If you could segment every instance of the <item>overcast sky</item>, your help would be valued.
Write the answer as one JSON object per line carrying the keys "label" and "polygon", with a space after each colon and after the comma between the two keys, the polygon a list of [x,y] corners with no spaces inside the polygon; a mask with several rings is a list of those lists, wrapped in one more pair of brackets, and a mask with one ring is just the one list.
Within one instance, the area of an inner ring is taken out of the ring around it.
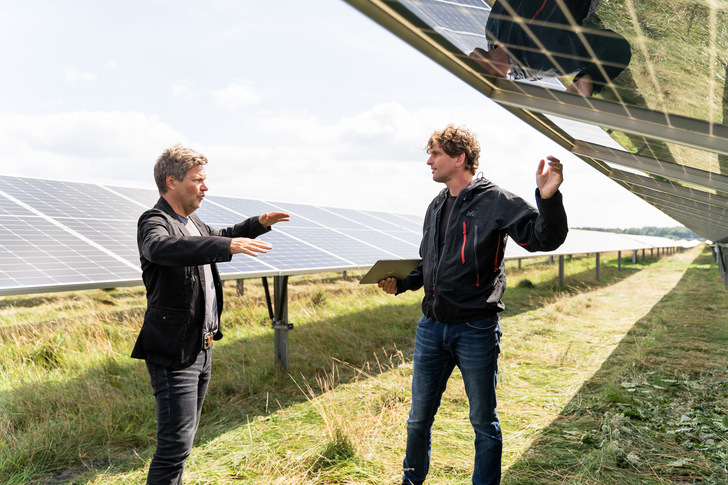
{"label": "overcast sky", "polygon": [[421,214],[442,186],[432,181],[423,147],[432,132],[450,123],[467,126],[478,134],[482,148],[481,169],[486,177],[533,202],[537,161],[549,154],[561,158],[565,166],[564,199],[571,227],[596,226],[603,227],[678,226],[675,221],[638,199],[538,133],[341,0],[219,1],[162,0],[130,1],[47,0],[3,1],[0,10],[0,48],[4,67],[0,82],[0,174],[153,188],[152,165],[163,149],[180,141],[204,153],[210,161],[206,170],[211,194],[329,206]]}

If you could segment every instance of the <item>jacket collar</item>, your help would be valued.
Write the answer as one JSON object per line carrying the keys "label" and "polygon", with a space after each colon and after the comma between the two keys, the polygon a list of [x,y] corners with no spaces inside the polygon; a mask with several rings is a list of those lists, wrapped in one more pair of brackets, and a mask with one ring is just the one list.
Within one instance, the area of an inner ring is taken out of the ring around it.
{"label": "jacket collar", "polygon": [[176,216],[176,212],[173,210],[171,206],[164,197],[160,196],[160,197],[155,205],[155,208],[161,210],[171,216]]}
{"label": "jacket collar", "polygon": [[[189,236],[190,235],[184,223],[180,219],[180,215],[176,213],[169,203],[161,195],[154,208],[160,210],[168,215],[173,222],[179,225],[184,234]],[[196,218],[193,213],[187,219],[197,226],[198,230],[200,230]]]}
{"label": "jacket collar", "polygon": [[[484,178],[481,172],[464,188],[460,191],[456,199],[469,200],[475,195],[492,184],[488,179]],[[449,192],[447,186],[438,194],[438,201],[441,202],[445,200]]]}

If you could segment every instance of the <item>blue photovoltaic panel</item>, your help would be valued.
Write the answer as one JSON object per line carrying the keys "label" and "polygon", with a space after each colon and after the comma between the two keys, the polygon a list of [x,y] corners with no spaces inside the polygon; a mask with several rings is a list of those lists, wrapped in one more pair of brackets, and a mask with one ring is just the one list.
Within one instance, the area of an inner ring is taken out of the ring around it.
{"label": "blue photovoltaic panel", "polygon": [[[133,188],[121,187],[103,186],[108,190],[117,193],[138,205],[142,212],[143,211],[151,207],[156,203],[160,196],[156,189],[149,189]],[[130,207],[135,206],[132,203]]]}
{"label": "blue photovoltaic panel", "polygon": [[[382,258],[388,258],[413,259],[418,258],[419,243],[421,238],[419,235],[414,238],[410,237],[408,241],[407,237],[414,234],[400,231],[390,231],[386,233],[363,229],[353,229],[347,232],[347,235],[353,238],[375,247],[380,248],[388,252],[390,256],[383,255]],[[412,241],[416,238],[416,242]]]}
{"label": "blue photovoltaic panel", "polygon": [[297,221],[302,218],[306,219],[313,226],[326,227],[334,229],[346,230],[351,229],[364,229],[365,227],[362,223],[342,216],[324,208],[312,206],[307,206],[299,204],[284,204],[286,212],[291,213]]}
{"label": "blue photovoltaic panel", "polygon": [[137,245],[136,236],[137,220],[118,220],[114,221],[104,220],[97,220],[61,218],[57,220],[76,232],[124,259],[135,265],[139,264],[139,255]]}
{"label": "blue photovoltaic panel", "polygon": [[0,216],[10,216],[27,217],[33,215],[32,212],[21,205],[9,199],[4,197],[0,197]]}
{"label": "blue photovoltaic panel", "polygon": [[[400,220],[396,220],[391,216],[381,217],[383,216],[372,213],[351,209],[345,209],[337,208],[335,209],[330,209],[335,213],[351,219],[356,220],[369,228],[376,228],[382,231],[387,232],[395,230],[400,230],[403,228]],[[419,228],[415,231],[421,233],[422,225],[420,224]]]}
{"label": "blue photovoltaic panel", "polygon": [[[0,295],[137,284],[141,283],[136,235],[137,221],[142,212],[152,207],[160,197],[157,190],[4,176],[0,176]],[[273,244],[272,250],[257,257],[236,254],[230,262],[218,265],[223,279],[366,268],[382,258],[416,257],[419,240],[419,223],[411,217],[386,214],[369,215],[359,211],[328,208],[208,195],[197,213],[203,221],[215,228],[229,227],[250,217],[273,211],[290,212],[292,221],[279,224],[259,238]]]}
{"label": "blue photovoltaic panel", "polygon": [[[258,216],[267,212],[280,211],[281,209],[271,204],[261,201],[249,199],[240,199],[229,197],[211,196],[207,196],[206,199],[215,204],[224,207],[228,212],[217,210],[221,207],[207,207],[208,204],[204,204],[199,210],[198,215],[210,225],[217,224],[230,224],[232,219],[232,221],[239,222],[249,217]],[[220,218],[225,218],[221,220],[216,220]]]}
{"label": "blue photovoltaic panel", "polygon": [[111,282],[140,280],[140,270],[122,262],[41,217],[33,216],[24,219],[3,217],[0,221],[0,293],[18,293],[27,288],[36,288],[47,291],[66,286],[81,287],[94,287],[96,283],[103,284]]}
{"label": "blue photovoltaic panel", "polygon": [[31,179],[25,179],[6,177],[1,177],[2,188],[4,192],[48,216],[53,218],[64,217],[96,219],[101,218],[113,219],[138,217],[140,207],[129,204],[129,201],[98,185]]}

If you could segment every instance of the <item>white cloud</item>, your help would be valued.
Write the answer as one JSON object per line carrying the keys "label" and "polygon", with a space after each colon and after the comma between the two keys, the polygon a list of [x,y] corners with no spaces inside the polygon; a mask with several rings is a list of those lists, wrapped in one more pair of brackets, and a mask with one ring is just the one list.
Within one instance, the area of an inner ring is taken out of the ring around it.
{"label": "white cloud", "polygon": [[64,78],[65,81],[73,83],[81,81],[92,82],[97,80],[97,76],[93,72],[87,71],[81,71],[72,67],[68,67],[65,71]]}
{"label": "white cloud", "polygon": [[229,110],[235,110],[239,108],[255,104],[259,102],[261,98],[258,94],[249,88],[241,84],[231,83],[223,89],[212,91],[211,94],[217,105]]}
{"label": "white cloud", "polygon": [[[423,147],[431,132],[449,123],[464,124],[477,133],[483,147],[481,168],[486,177],[534,204],[535,170],[539,159],[548,154],[560,157],[565,164],[565,182],[562,188],[571,226],[639,227],[641,220],[651,220],[656,225],[672,225],[665,216],[631,196],[626,198],[624,190],[563,149],[556,150],[540,133],[525,131],[512,116],[495,115],[479,106],[457,107],[453,110],[424,109],[410,110],[397,103],[384,103],[369,110],[327,123],[310,114],[275,114],[254,125],[247,144],[206,144],[193,140],[193,147],[206,155],[211,162],[206,169],[211,195],[223,195],[283,202],[420,214],[443,186],[432,181]],[[181,133],[164,121],[144,113],[112,111],[97,112],[75,111],[42,116],[0,116],[0,158],[3,162],[3,174],[153,188],[152,171],[153,163],[164,148],[185,140]],[[452,112],[458,112],[459,119],[451,120]]]}
{"label": "white cloud", "polygon": [[181,82],[176,84],[172,88],[172,92],[173,96],[178,97],[184,97],[189,96],[190,90],[195,83],[189,80],[185,80]]}
{"label": "white cloud", "polygon": [[87,182],[132,184],[145,187],[152,179],[151,172],[154,161],[164,148],[183,140],[182,135],[155,117],[136,112],[85,112],[79,111],[40,116],[0,116],[0,159],[15,162],[4,163],[3,173],[7,175],[18,175]]}

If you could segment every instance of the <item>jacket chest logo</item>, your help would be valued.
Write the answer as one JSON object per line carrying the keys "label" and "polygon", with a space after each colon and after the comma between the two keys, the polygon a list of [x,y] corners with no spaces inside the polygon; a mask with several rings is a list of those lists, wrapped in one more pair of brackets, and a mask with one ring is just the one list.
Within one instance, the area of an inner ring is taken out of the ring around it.
{"label": "jacket chest logo", "polygon": [[477,215],[477,211],[473,210],[471,211],[467,211],[466,213],[466,217],[476,217]]}

